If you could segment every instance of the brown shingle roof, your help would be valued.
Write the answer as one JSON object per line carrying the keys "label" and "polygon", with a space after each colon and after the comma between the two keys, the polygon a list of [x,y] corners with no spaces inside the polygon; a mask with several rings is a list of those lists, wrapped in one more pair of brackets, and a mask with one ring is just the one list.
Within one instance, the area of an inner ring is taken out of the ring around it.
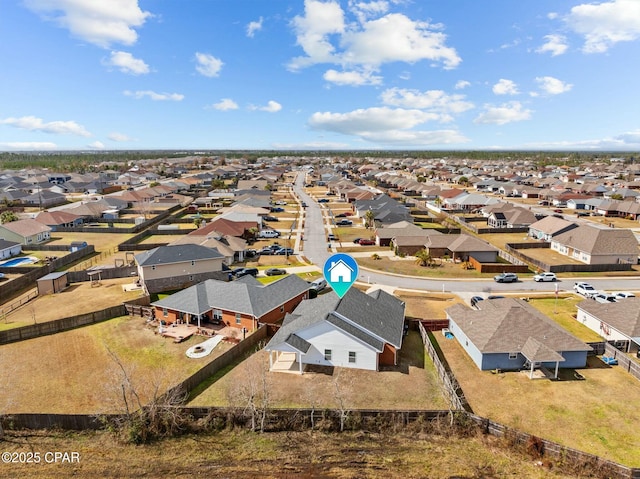
{"label": "brown shingle roof", "polygon": [[582,225],[576,228],[555,237],[554,241],[593,255],[604,254],[634,255],[638,253],[638,242],[631,230],[618,228],[614,229],[605,228],[598,228],[586,225]]}

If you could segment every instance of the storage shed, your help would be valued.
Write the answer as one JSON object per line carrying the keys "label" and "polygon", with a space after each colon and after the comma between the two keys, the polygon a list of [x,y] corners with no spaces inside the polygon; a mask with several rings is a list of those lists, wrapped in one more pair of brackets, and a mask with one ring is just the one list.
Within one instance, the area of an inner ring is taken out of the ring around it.
{"label": "storage shed", "polygon": [[54,272],[48,274],[37,280],[37,284],[38,294],[41,295],[61,292],[68,287],[67,272]]}

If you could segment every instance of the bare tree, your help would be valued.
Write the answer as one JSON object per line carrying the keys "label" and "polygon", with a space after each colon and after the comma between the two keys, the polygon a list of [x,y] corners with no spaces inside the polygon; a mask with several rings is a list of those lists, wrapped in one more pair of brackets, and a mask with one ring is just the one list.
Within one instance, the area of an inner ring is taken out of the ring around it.
{"label": "bare tree", "polygon": [[350,412],[348,405],[351,391],[351,386],[347,379],[341,379],[343,375],[343,370],[340,368],[336,368],[333,378],[334,392],[334,397],[339,415],[340,423],[340,431],[343,431]]}
{"label": "bare tree", "polygon": [[111,426],[128,442],[139,444],[147,443],[158,438],[176,435],[186,427],[187,418],[182,409],[187,396],[179,387],[168,388],[168,383],[159,377],[136,375],[135,368],[130,367],[107,346],[105,346],[109,355],[114,363],[113,380],[107,384],[106,399],[111,405],[111,412],[116,411],[120,413],[112,421]]}
{"label": "bare tree", "polygon": [[230,390],[228,396],[230,404],[236,404],[243,408],[243,413],[248,416],[251,422],[251,430],[256,431],[259,427],[260,432],[264,432],[268,412],[271,401],[271,391],[268,368],[264,362],[260,362],[257,366],[250,364],[245,364],[242,376],[242,380],[236,383],[234,388]]}

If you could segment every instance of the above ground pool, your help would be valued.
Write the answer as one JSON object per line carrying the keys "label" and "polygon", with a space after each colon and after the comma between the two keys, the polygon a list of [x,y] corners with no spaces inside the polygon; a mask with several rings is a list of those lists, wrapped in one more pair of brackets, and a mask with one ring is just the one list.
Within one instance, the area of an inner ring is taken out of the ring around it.
{"label": "above ground pool", "polygon": [[32,264],[39,260],[38,259],[33,257],[20,257],[18,258],[14,258],[5,262],[0,263],[0,266],[4,267],[8,267]]}

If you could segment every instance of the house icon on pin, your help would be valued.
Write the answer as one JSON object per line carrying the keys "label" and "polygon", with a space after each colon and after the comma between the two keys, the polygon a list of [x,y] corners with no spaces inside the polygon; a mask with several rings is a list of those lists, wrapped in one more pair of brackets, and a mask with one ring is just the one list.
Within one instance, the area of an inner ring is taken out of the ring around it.
{"label": "house icon on pin", "polygon": [[337,262],[333,262],[328,270],[330,277],[330,283],[344,282],[348,283],[352,282],[352,275],[354,271],[351,267],[342,260],[338,260]]}

